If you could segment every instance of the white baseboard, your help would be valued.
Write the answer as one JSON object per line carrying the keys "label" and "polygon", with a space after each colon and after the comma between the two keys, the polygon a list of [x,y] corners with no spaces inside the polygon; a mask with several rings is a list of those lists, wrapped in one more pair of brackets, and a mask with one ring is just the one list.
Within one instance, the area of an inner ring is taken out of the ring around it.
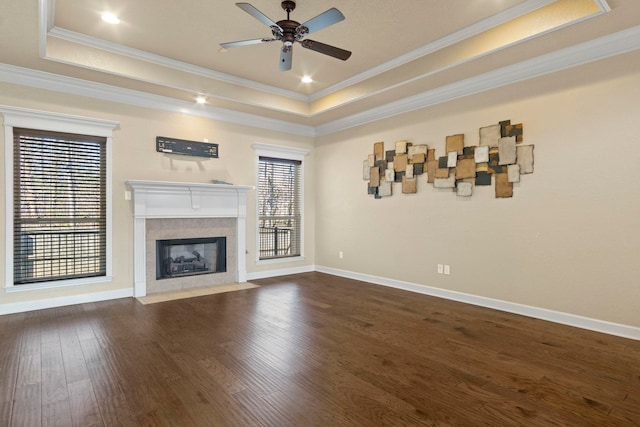
{"label": "white baseboard", "polygon": [[86,303],[103,301],[129,297],[133,297],[133,288],[125,288],[116,290],[83,294],[61,297],[56,297],[17,303],[0,304],[0,315],[10,314],[57,307]]}
{"label": "white baseboard", "polygon": [[512,313],[566,325],[636,340],[640,340],[640,328],[632,326],[604,321],[556,311],[469,294],[423,285],[343,270],[320,266],[316,266],[316,271],[333,275],[390,287],[461,302]]}
{"label": "white baseboard", "polygon": [[303,273],[312,272],[316,271],[316,266],[312,265],[274,270],[263,271],[261,272],[247,273],[247,281],[262,279],[287,275]]}
{"label": "white baseboard", "polygon": [[[640,340],[640,328],[536,307],[438,288],[360,273],[321,266],[305,266],[251,273],[247,274],[247,281],[316,271],[337,276],[404,290],[498,310],[580,328],[636,340]],[[0,315],[86,303],[103,301],[129,297],[133,297],[133,287],[118,290],[51,298],[17,303],[0,304]]]}
{"label": "white baseboard", "polygon": [[[93,302],[103,301],[134,296],[133,287],[119,290],[92,293],[61,297],[56,297],[37,300],[14,303],[0,304],[0,315],[10,314],[58,307]],[[247,281],[280,276],[310,272],[316,271],[314,265],[272,270],[247,274]]]}

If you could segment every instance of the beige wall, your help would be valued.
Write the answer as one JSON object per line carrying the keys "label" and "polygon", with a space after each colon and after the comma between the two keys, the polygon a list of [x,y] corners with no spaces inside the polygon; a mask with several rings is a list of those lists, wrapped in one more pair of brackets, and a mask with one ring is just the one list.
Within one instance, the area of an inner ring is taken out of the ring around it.
{"label": "beige wall", "polygon": [[[316,140],[317,189],[316,194],[316,265],[439,288],[640,327],[640,178],[640,120],[639,116],[640,74],[602,72],[604,64],[595,64],[403,115]],[[494,199],[493,187],[475,188],[473,198],[460,198],[448,190],[436,190],[420,176],[417,195],[402,195],[400,184],[393,184],[393,197],[376,200],[366,194],[367,184],[362,178],[362,163],[376,141],[384,141],[388,151],[396,140],[404,139],[437,148],[437,155],[443,155],[445,135],[465,133],[465,145],[478,145],[478,128],[506,119],[524,123],[524,144],[535,144],[535,174],[523,176],[512,199]],[[451,276],[437,275],[438,263],[451,265]],[[339,259],[338,252],[343,251],[345,259]]]}
{"label": "beige wall", "polygon": [[[0,105],[4,105],[118,121],[120,125],[113,133],[113,282],[109,284],[69,287],[43,291],[33,291],[4,294],[5,264],[5,223],[4,200],[0,214],[0,275],[1,290],[0,303],[10,303],[133,287],[133,227],[131,202],[124,200],[125,181],[131,179],[206,183],[218,179],[242,185],[255,185],[255,151],[250,147],[254,142],[311,149],[313,139],[185,115],[141,108],[8,84],[0,84]],[[306,159],[305,168],[305,261],[261,266],[255,265],[255,194],[253,190],[248,193],[247,234],[247,273],[312,265],[314,257],[314,156],[312,152]],[[202,141],[205,137],[212,143],[219,143],[220,159],[203,159],[185,156],[167,155],[155,151],[155,136],[165,136]],[[5,189],[4,132],[0,137],[0,188]]]}

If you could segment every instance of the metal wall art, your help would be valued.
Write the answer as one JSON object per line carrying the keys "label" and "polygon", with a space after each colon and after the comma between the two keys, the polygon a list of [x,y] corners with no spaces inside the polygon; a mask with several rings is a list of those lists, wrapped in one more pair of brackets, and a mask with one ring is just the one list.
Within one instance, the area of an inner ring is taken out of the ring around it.
{"label": "metal wall art", "polygon": [[414,144],[404,140],[395,142],[393,150],[384,151],[384,142],[374,142],[373,152],[363,163],[363,179],[368,182],[368,193],[377,199],[392,195],[393,183],[401,183],[402,194],[417,193],[418,180],[421,175],[426,175],[426,182],[440,189],[452,189],[459,197],[471,197],[475,186],[489,186],[494,184],[496,198],[508,198],[513,196],[513,184],[520,181],[520,175],[533,173],[534,157],[534,145],[521,145],[523,138],[523,124],[512,124],[509,119],[494,125],[479,128],[478,146],[465,146],[464,133],[445,137],[445,155],[437,157],[435,151],[424,144]]}

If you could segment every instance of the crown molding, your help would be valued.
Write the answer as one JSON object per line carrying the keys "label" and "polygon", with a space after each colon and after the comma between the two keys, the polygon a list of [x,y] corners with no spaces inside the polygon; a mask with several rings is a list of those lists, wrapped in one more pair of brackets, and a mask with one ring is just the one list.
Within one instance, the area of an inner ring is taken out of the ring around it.
{"label": "crown molding", "polygon": [[[54,26],[48,31],[47,35],[53,37],[63,40],[84,45],[101,50],[129,57],[165,67],[227,83],[237,85],[288,98],[305,102],[309,102],[309,97],[299,93],[256,82],[252,80],[242,78],[169,58],[108,41],[93,37]],[[207,94],[210,96],[217,96],[214,94]],[[45,56],[46,60],[51,58]],[[100,71],[107,72],[101,68]]]}
{"label": "crown molding", "polygon": [[[562,29],[567,27],[598,16],[611,10],[607,5],[607,10],[603,10],[602,4],[606,5],[606,0],[593,0],[597,1],[601,11],[544,31],[526,37],[485,52],[479,54],[473,57],[467,58],[437,69],[432,70],[422,74],[418,74],[411,78],[394,84],[386,86],[377,90],[368,92],[365,94],[351,98],[341,104],[322,110],[322,113],[354,103],[373,96],[378,95],[428,77],[455,67],[478,59],[495,53],[500,51],[523,43],[533,39]],[[424,55],[420,55],[410,60],[412,60]],[[425,52],[425,55],[431,52]],[[551,1],[546,2],[551,4]],[[350,84],[355,84],[355,81]]]}
{"label": "crown molding", "polygon": [[38,48],[39,56],[42,58],[46,56],[46,35],[50,29],[49,25],[53,24],[55,17],[55,0],[38,0],[39,7],[38,8]]}
{"label": "crown molding", "polygon": [[374,108],[315,127],[316,136],[322,136],[404,113],[431,106],[547,74],[632,51],[640,48],[640,25],[629,29],[524,61],[428,91]]}
{"label": "crown molding", "polygon": [[314,127],[281,120],[270,119],[258,115],[238,112],[213,106],[197,106],[188,102],[146,93],[5,64],[0,64],[0,81],[83,96],[159,110],[177,112],[297,135],[310,137],[326,135],[382,119],[449,101],[536,77],[613,56],[640,49],[640,25],[619,32],[528,60],[432,90]]}
{"label": "crown molding", "polygon": [[[87,46],[185,72],[202,76],[227,83],[233,84],[292,99],[305,102],[311,102],[358,83],[403,65],[414,60],[493,28],[518,17],[531,12],[552,3],[558,0],[526,0],[526,1],[417,49],[311,95],[306,95],[234,76],[191,64],[103,40],[55,26],[55,0],[40,0],[40,11],[41,57],[49,59],[46,55],[46,35],[70,42],[82,44]],[[602,4],[606,0],[595,0]],[[215,98],[217,94],[206,94]]]}
{"label": "crown molding", "polygon": [[[456,43],[474,36],[504,23],[553,3],[558,0],[528,0],[415,50],[309,96],[216,71],[125,46],[71,31],[54,25],[55,11],[55,0],[40,0],[40,49],[42,58],[64,63],[69,63],[46,55],[46,42],[47,36],[53,37],[73,43],[81,44],[101,50],[129,57],[161,66],[231,84],[242,86],[278,96],[309,103],[385,72],[401,66],[414,60]],[[423,78],[444,70],[439,69],[365,95],[349,101],[349,103],[382,93]],[[215,93],[201,93],[209,97],[228,100],[262,108],[262,105],[221,96]],[[611,10],[605,0],[593,0],[603,13]],[[193,91],[192,89],[141,79],[149,83],[159,84],[175,89]],[[302,114],[272,108],[272,110],[302,116]],[[330,109],[343,107],[345,104]],[[102,72],[109,72],[104,70],[98,70]]]}
{"label": "crown molding", "polygon": [[233,123],[308,137],[314,136],[314,127],[302,125],[287,121],[272,119],[257,115],[235,111],[213,106],[203,106],[188,102],[153,94],[59,75],[6,64],[0,64],[0,81],[26,86],[98,99],[153,109],[180,113]]}
{"label": "crown molding", "polygon": [[46,52],[46,37],[50,36],[75,43],[79,43],[91,47],[109,52],[127,56],[148,62],[193,74],[199,75],[224,82],[250,88],[264,92],[305,102],[309,102],[309,96],[242,78],[175,60],[159,55],[154,54],[78,33],[55,26],[55,0],[39,0],[39,34],[40,56],[47,59]]}
{"label": "crown molding", "polygon": [[526,14],[534,11],[558,0],[529,0],[510,8],[448,35],[412,51],[395,58],[392,60],[382,64],[311,95],[310,100],[315,101],[336,92],[406,64],[412,61],[457,43],[491,29]]}
{"label": "crown molding", "polygon": [[606,13],[611,11],[611,7],[608,5],[607,0],[594,0],[594,1],[598,6],[603,13]]}

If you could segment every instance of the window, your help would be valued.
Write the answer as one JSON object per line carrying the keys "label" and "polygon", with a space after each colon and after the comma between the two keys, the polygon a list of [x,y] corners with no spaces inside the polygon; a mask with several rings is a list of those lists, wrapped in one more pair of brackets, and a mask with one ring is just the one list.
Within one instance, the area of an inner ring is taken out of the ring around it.
{"label": "window", "polygon": [[14,128],[14,285],[56,280],[106,276],[106,138],[18,128]]}
{"label": "window", "polygon": [[258,144],[254,144],[257,154],[257,262],[267,262],[284,261],[303,257],[304,245],[303,232],[304,226],[303,203],[303,158],[309,151],[300,149]]}
{"label": "window", "polygon": [[300,256],[301,252],[301,208],[300,203],[301,197],[300,179],[301,161],[265,157],[259,156],[258,196],[259,226],[259,256],[260,260],[285,257]]}
{"label": "window", "polygon": [[6,291],[15,291],[111,281],[111,234],[110,159],[112,132],[118,122],[1,106],[0,111],[4,117],[4,129],[6,182],[5,203],[7,207],[5,243],[8,263],[6,269]]}

